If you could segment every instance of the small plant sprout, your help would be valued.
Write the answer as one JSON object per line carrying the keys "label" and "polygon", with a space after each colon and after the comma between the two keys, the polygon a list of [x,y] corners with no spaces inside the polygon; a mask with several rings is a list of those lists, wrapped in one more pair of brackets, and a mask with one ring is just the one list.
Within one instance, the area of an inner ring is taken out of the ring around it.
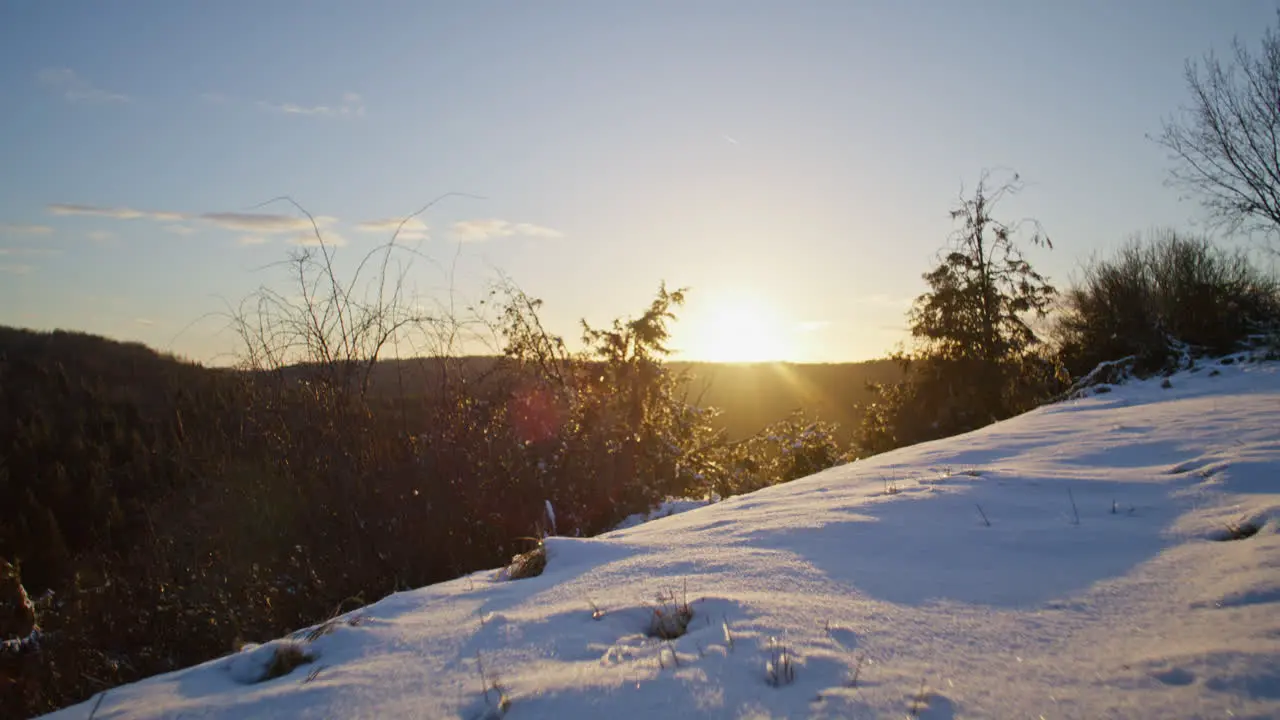
{"label": "small plant sprout", "polygon": [[496,675],[487,675],[484,667],[481,654],[477,651],[477,666],[481,681],[483,695],[488,711],[481,717],[488,718],[501,718],[506,712],[510,705],[510,698],[500,683]]}
{"label": "small plant sprout", "polygon": [[734,648],[734,637],[727,619],[725,619],[722,624],[725,641],[727,649],[732,652]]}
{"label": "small plant sprout", "polygon": [[986,527],[991,527],[992,525],[985,513],[979,504],[975,504],[976,507],[981,516],[984,523]]}
{"label": "small plant sprout", "polygon": [[1118,513],[1117,502],[1113,498],[1113,502],[1111,508],[1111,514],[1116,514]]}
{"label": "small plant sprout", "polygon": [[884,484],[884,495],[894,495],[898,493],[899,489],[896,481],[890,480],[889,478],[882,476],[882,480]]}
{"label": "small plant sprout", "polygon": [[766,680],[772,687],[780,687],[791,684],[795,678],[795,671],[791,652],[785,644],[775,637],[770,639],[769,658],[766,664]]}
{"label": "small plant sprout", "polygon": [[848,685],[851,689],[856,689],[858,686],[861,668],[866,660],[866,655],[864,654],[858,656],[853,669],[851,673]]}
{"label": "small plant sprout", "polygon": [[908,709],[909,718],[919,718],[920,714],[928,707],[929,694],[927,690],[925,678],[922,678],[921,684],[919,690],[911,699]]}
{"label": "small plant sprout", "polygon": [[592,611],[591,616],[593,620],[599,620],[604,617],[605,613],[589,595],[586,599]]}
{"label": "small plant sprout", "polygon": [[1080,520],[1078,510],[1071,488],[1067,488],[1067,492],[1072,506],[1073,514],[1073,525],[1080,525]]}
{"label": "small plant sprout", "polygon": [[664,657],[670,657],[671,666],[680,667],[680,663],[678,655],[672,641],[668,638],[659,649],[658,656],[659,668],[666,669],[666,664]]}

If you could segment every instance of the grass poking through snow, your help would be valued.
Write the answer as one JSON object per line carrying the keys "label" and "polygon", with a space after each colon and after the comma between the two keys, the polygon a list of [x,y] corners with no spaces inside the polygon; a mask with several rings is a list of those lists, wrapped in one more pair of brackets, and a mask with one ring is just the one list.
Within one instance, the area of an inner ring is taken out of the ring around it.
{"label": "grass poking through snow", "polygon": [[301,665],[308,664],[314,660],[314,656],[307,651],[301,643],[289,641],[280,643],[276,645],[270,659],[263,668],[263,673],[257,682],[264,682],[285,676]]}
{"label": "grass poking through snow", "polygon": [[1225,530],[1217,533],[1212,538],[1218,541],[1234,541],[1246,539],[1252,537],[1260,532],[1262,526],[1258,523],[1253,521],[1243,521],[1239,523],[1231,523],[1226,525]]}
{"label": "grass poking through snow", "polygon": [[780,687],[791,684],[795,678],[795,670],[791,651],[786,644],[775,638],[771,638],[769,648],[769,658],[766,664],[766,682],[773,687]]}
{"label": "grass poking through snow", "polygon": [[480,716],[486,720],[495,720],[504,716],[510,706],[510,698],[495,674],[487,673],[483,663],[482,656],[477,652],[477,666],[480,676],[482,691],[486,709]]}
{"label": "grass poking through snow", "polygon": [[687,598],[687,584],[681,596],[678,599],[673,588],[657,594],[656,600],[657,604],[652,607],[648,635],[665,640],[677,639],[685,634],[694,614]]}

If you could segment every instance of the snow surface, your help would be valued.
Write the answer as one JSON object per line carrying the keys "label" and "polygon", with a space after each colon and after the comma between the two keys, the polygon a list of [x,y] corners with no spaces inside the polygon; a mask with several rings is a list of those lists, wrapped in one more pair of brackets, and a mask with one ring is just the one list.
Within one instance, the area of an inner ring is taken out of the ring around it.
{"label": "snow surface", "polygon": [[628,529],[655,520],[690,511],[710,504],[714,501],[710,499],[669,498],[647,513],[639,513],[631,515],[624,519],[614,530]]}
{"label": "snow surface", "polygon": [[[1277,718],[1280,707],[1280,365],[1253,364],[1175,375],[1168,390],[1158,380],[1117,386],[1110,393],[1058,403],[970,434],[895,451],[783,485],[590,539],[550,538],[547,571],[536,578],[501,583],[493,570],[393,596],[350,614],[314,641],[301,640],[316,659],[275,680],[252,683],[271,644],[107,692],[94,718],[470,718],[507,716],[511,718],[986,718]],[[645,637],[660,592],[687,590],[694,614],[686,635],[671,642]],[[1218,543],[1228,526],[1251,519],[1262,526],[1252,538]],[[765,666],[791,663],[792,683],[769,684]],[[97,698],[52,717],[85,719]],[[485,693],[481,676],[503,688]]]}

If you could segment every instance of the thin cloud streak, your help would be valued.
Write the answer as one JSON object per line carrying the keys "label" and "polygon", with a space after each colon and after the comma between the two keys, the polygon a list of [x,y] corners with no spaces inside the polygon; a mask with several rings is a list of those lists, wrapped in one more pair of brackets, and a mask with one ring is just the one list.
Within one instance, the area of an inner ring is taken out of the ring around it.
{"label": "thin cloud streak", "polygon": [[[258,233],[277,234],[312,230],[311,221],[306,218],[287,215],[254,213],[222,212],[200,214],[199,219],[225,229]],[[335,218],[320,216],[315,218],[317,227],[323,228],[335,222]]]}
{"label": "thin cloud streak", "polygon": [[0,224],[0,235],[48,235],[53,232],[53,228],[46,225],[22,224]]}
{"label": "thin cloud streak", "polygon": [[359,223],[355,226],[357,231],[365,233],[380,233],[389,235],[398,231],[398,239],[409,240],[419,240],[426,239],[429,234],[429,228],[423,221],[417,218],[386,218],[384,219],[366,221]]}
{"label": "thin cloud streak", "polygon": [[358,93],[346,93],[342,96],[340,104],[334,105],[320,105],[308,106],[291,103],[276,103],[265,101],[257,101],[257,106],[267,111],[280,114],[292,115],[332,117],[364,117],[366,109],[362,98]]}
{"label": "thin cloud streak", "polygon": [[45,68],[37,74],[38,83],[58,94],[68,101],[74,103],[95,103],[100,104],[125,103],[130,101],[129,96],[96,87],[69,68]]}
{"label": "thin cloud streak", "polygon": [[[189,235],[196,233],[197,229],[189,224],[174,224],[180,222],[196,222],[243,234],[238,240],[240,245],[253,245],[268,242],[269,236],[292,235],[287,241],[300,245],[320,244],[314,235],[318,229],[326,244],[343,245],[347,240],[329,229],[338,220],[332,216],[315,216],[315,228],[309,218],[290,215],[244,212],[210,212],[195,214],[166,211],[147,211],[125,206],[103,206],[69,203],[56,203],[45,206],[52,215],[100,217],[122,220],[146,219],[166,223],[161,229],[172,234]],[[114,233],[96,229],[88,234],[91,240],[105,241],[115,237]],[[415,232],[425,234],[426,227],[419,222],[406,225],[412,232],[401,237],[413,237]]]}
{"label": "thin cloud streak", "polygon": [[188,219],[187,215],[181,213],[161,211],[144,211],[122,206],[113,207],[66,203],[55,203],[46,206],[47,211],[54,215],[61,216],[89,216],[106,217],[116,219],[132,219],[147,218],[160,221],[178,221]]}
{"label": "thin cloud streak", "polygon": [[63,254],[62,249],[48,248],[30,248],[22,247],[20,248],[8,247],[6,248],[0,248],[0,257],[38,257],[59,256]]}
{"label": "thin cloud streak", "polygon": [[482,219],[456,222],[452,227],[454,236],[463,241],[480,241],[495,238],[518,236],[546,238],[559,238],[564,236],[557,230],[529,223],[514,223],[500,219]]}

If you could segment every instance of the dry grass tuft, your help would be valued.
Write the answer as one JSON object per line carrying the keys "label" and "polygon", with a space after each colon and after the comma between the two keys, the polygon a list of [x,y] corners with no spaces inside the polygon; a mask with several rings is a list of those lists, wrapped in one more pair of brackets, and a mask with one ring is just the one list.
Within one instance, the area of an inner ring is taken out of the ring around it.
{"label": "dry grass tuft", "polygon": [[283,642],[276,646],[271,658],[258,682],[265,682],[288,675],[295,669],[314,660],[314,656],[308,653],[299,642]]}
{"label": "dry grass tuft", "polygon": [[773,687],[780,687],[791,684],[795,678],[795,671],[792,654],[788,647],[776,638],[771,638],[769,649],[770,657],[766,664],[766,682]]}
{"label": "dry grass tuft", "polygon": [[648,636],[668,640],[676,639],[686,634],[689,625],[694,615],[687,598],[687,586],[679,599],[672,588],[658,594],[656,600],[658,605],[652,606]]}
{"label": "dry grass tuft", "polygon": [[1252,537],[1260,532],[1261,528],[1261,524],[1253,521],[1241,521],[1243,522],[1227,524],[1224,530],[1213,535],[1211,538],[1217,541],[1234,541],[1246,539]]}

